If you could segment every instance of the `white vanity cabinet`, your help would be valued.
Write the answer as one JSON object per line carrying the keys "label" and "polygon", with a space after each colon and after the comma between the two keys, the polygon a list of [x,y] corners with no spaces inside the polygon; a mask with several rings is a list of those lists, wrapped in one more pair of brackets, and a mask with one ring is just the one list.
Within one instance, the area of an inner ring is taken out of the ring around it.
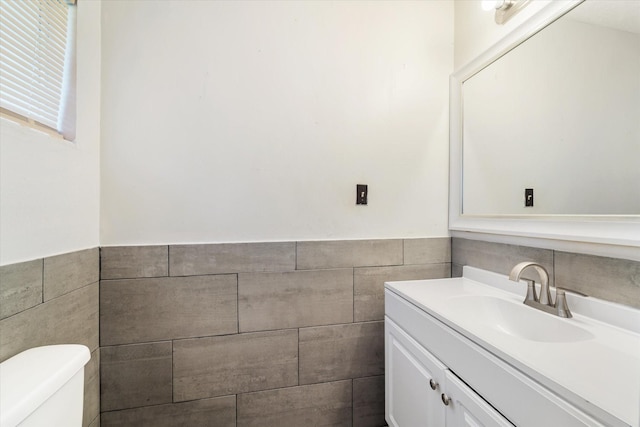
{"label": "white vanity cabinet", "polygon": [[386,316],[385,324],[386,416],[390,427],[436,426],[457,427],[461,426],[508,427],[513,426],[501,414],[494,409],[450,371],[434,356],[414,340],[394,322]]}
{"label": "white vanity cabinet", "polygon": [[[507,294],[500,290],[464,277],[463,278],[387,283],[385,290],[385,416],[390,427],[497,426],[538,427],[542,426],[575,427],[640,427],[635,416],[638,412],[640,371],[636,349],[640,348],[640,341],[634,332],[604,326],[576,314],[570,324],[588,328],[594,339],[565,344],[537,342],[514,337],[482,321],[490,313],[475,312],[475,306],[466,306],[462,313],[454,303],[461,294],[479,294],[507,298],[520,309],[522,296]],[[493,273],[469,271],[482,278]],[[507,277],[497,276],[488,278],[508,281]],[[583,308],[596,302],[583,301]],[[595,308],[603,311],[605,306]],[[576,308],[580,308],[576,298]]]}
{"label": "white vanity cabinet", "polygon": [[439,361],[398,327],[393,321],[385,317],[385,367],[386,415],[387,421],[391,427],[417,426],[443,426],[445,418],[445,407],[440,398],[441,386],[445,380],[446,366]]}

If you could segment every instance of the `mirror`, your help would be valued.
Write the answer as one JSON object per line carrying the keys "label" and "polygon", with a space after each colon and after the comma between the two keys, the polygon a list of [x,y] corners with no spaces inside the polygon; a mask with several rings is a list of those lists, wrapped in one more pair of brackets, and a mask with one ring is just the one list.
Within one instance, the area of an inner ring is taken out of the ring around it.
{"label": "mirror", "polygon": [[[640,1],[591,1],[587,0],[508,53],[463,82],[463,214],[537,214],[640,215]],[[533,206],[525,206],[525,188],[533,189]]]}
{"label": "mirror", "polygon": [[[605,1],[587,0],[553,2],[484,54],[451,76],[451,172],[450,229],[636,246],[640,246],[640,2],[633,0]],[[533,189],[533,206],[526,206],[525,189]]]}

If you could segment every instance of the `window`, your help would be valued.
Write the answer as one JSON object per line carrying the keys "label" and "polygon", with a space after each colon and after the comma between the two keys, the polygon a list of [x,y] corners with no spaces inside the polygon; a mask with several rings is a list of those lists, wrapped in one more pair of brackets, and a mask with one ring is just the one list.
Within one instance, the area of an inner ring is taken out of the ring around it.
{"label": "window", "polygon": [[75,8],[69,0],[0,0],[0,106],[4,112],[8,111],[25,119],[30,123],[42,125],[55,130],[69,140],[73,140],[75,136]]}

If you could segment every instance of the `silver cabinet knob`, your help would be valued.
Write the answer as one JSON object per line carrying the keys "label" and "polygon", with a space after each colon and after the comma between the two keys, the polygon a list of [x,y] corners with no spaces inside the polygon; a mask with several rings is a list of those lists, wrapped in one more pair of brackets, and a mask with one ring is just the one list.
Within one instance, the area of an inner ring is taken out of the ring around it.
{"label": "silver cabinet knob", "polygon": [[446,394],[442,393],[441,396],[442,401],[445,406],[448,406],[450,404],[451,400]]}
{"label": "silver cabinet knob", "polygon": [[438,383],[432,379],[430,379],[429,384],[432,390],[436,390],[438,387]]}

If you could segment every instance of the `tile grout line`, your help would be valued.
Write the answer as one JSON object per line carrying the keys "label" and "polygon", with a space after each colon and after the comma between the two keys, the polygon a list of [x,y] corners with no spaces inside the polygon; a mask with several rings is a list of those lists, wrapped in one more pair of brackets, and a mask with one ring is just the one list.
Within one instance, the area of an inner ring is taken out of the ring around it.
{"label": "tile grout line", "polygon": [[171,277],[170,266],[170,245],[167,245],[167,277]]}
{"label": "tile grout line", "polygon": [[239,273],[235,273],[236,279],[236,319],[237,321],[236,334],[240,334],[241,333],[240,329],[239,320],[240,315],[239,310]]}
{"label": "tile grout line", "polygon": [[171,400],[175,405],[175,371],[174,367],[175,363],[174,354],[175,350],[174,346],[175,340],[171,339],[171,355],[172,357],[171,372],[172,392]]}
{"label": "tile grout line", "polygon": [[41,303],[44,303],[45,301],[45,281],[44,262],[44,258],[42,258],[41,269],[41,286],[42,292],[41,299]]}
{"label": "tile grout line", "polygon": [[102,408],[102,393],[103,389],[102,372],[102,360],[101,347],[102,349],[101,334],[102,324],[100,316],[101,289],[102,259],[102,250],[99,246],[98,251],[98,320],[98,346],[97,350],[99,359],[98,360],[98,379],[99,383],[98,398],[98,425],[101,420]]}
{"label": "tile grout line", "polygon": [[552,257],[552,261],[553,275],[553,283],[557,290],[558,283],[557,285],[556,276],[556,251],[554,250],[553,249],[551,253]]}
{"label": "tile grout line", "polygon": [[297,356],[298,368],[298,373],[297,378],[298,376],[297,386],[300,386],[300,361],[300,329],[302,328],[298,328],[297,333],[298,354]]}
{"label": "tile grout line", "polygon": [[353,267],[352,270],[352,323],[355,323],[355,267]]}
{"label": "tile grout line", "polygon": [[355,399],[354,384],[354,380],[352,377],[351,382],[351,388],[352,396],[351,400],[352,420],[352,425],[355,425],[355,413],[354,409],[355,405]]}

